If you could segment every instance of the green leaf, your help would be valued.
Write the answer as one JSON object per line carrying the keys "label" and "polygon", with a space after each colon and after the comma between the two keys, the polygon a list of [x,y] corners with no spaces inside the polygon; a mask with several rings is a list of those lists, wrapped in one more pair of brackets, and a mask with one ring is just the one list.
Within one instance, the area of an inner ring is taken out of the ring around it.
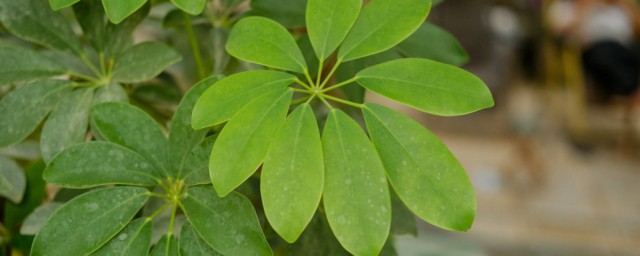
{"label": "green leaf", "polygon": [[415,237],[418,235],[417,230],[417,226],[416,219],[414,215],[403,203],[398,197],[395,192],[391,191],[392,213],[391,233],[397,235],[411,235]]}
{"label": "green leaf", "polygon": [[424,59],[399,59],[367,68],[356,75],[357,82],[368,89],[399,102],[428,113],[444,116],[454,116],[468,114],[494,105],[491,93],[484,83],[474,75],[460,68]]}
{"label": "green leaf", "polygon": [[62,203],[52,202],[53,203],[48,203],[40,206],[35,209],[24,221],[20,228],[20,234],[25,235],[35,235],[39,232],[42,227],[53,214],[56,211],[63,205]]}
{"label": "green leaf", "polygon": [[142,186],[153,186],[159,184],[159,179],[155,178],[154,174],[159,172],[154,170],[153,166],[141,156],[129,149],[113,143],[95,141],[72,146],[55,157],[47,167],[43,176],[46,181],[67,188],[84,188],[102,185],[116,184]]}
{"label": "green leaf", "polygon": [[156,76],[168,67],[182,59],[181,55],[172,48],[164,44],[156,42],[145,42],[136,45],[130,48],[117,57],[113,73],[113,80],[125,83],[134,83],[146,81]]}
{"label": "green leaf", "polygon": [[21,39],[46,46],[55,49],[63,51],[69,51],[82,56],[82,45],[72,30],[70,24],[61,13],[52,11],[46,2],[42,0],[21,0],[19,1],[0,1],[0,22],[13,34]]}
{"label": "green leaf", "polygon": [[175,5],[184,11],[192,15],[197,15],[203,12],[206,2],[206,0],[171,0]]}
{"label": "green leaf", "polygon": [[93,105],[97,105],[101,103],[110,102],[122,102],[126,103],[129,101],[127,93],[122,86],[122,85],[114,83],[110,83],[109,85],[99,87],[95,93],[93,101]]}
{"label": "green leaf", "polygon": [[133,44],[133,33],[138,25],[146,18],[150,11],[150,4],[146,4],[119,24],[108,23],[106,28],[105,45],[105,52],[110,60],[112,60],[117,56],[119,56],[124,51],[130,48]]}
{"label": "green leaf", "polygon": [[219,81],[206,91],[202,95],[198,100],[193,110],[192,121],[193,128],[197,130],[225,122],[238,113],[239,110],[252,100],[264,94],[285,88],[294,82],[297,77],[283,72],[263,70],[255,70],[234,74]]}
{"label": "green leaf", "polygon": [[39,53],[22,47],[6,46],[2,46],[0,49],[0,59],[3,59],[0,63],[0,85],[10,84],[11,83],[39,78],[51,77],[64,74],[66,70],[64,67],[45,56]]}
{"label": "green leaf", "polygon": [[290,243],[296,241],[314,215],[315,211],[319,204],[322,194],[324,182],[324,169],[320,134],[313,110],[309,104],[303,104],[290,115],[273,138],[264,163],[261,176],[261,194],[266,216],[274,230]]}
{"label": "green leaf", "polygon": [[241,194],[234,192],[223,198],[218,197],[211,186],[198,186],[189,188],[183,202],[185,214],[195,230],[207,244],[222,254],[227,255],[273,255],[263,234],[256,214],[250,201]]}
{"label": "green leaf", "polygon": [[139,218],[131,222],[121,231],[111,239],[108,243],[92,254],[94,256],[108,256],[112,255],[129,256],[144,256],[148,255],[149,249],[151,244],[152,226],[152,222],[146,218]]}
{"label": "green leaf", "polygon": [[319,60],[324,60],[330,56],[340,45],[355,22],[362,7],[362,0],[309,0],[306,9],[306,23],[310,39]]}
{"label": "green leaf", "polygon": [[116,143],[126,147],[134,151],[142,156],[158,170],[167,174],[167,139],[159,126],[148,114],[136,107],[126,104],[113,102],[111,103],[105,103],[94,106],[92,110],[92,122],[94,130],[100,137],[108,141]]}
{"label": "green leaf", "polygon": [[25,171],[27,182],[27,186],[21,202],[18,204],[13,203],[10,201],[5,201],[3,213],[4,219],[3,224],[8,228],[13,230],[17,229],[19,224],[37,207],[41,205],[46,195],[46,184],[42,177],[42,175],[45,165],[43,161],[36,161],[28,166]]}
{"label": "green leaf", "polygon": [[176,239],[174,236],[168,235],[165,234],[158,242],[154,247],[150,254],[152,256],[177,256],[179,255],[178,246]]}
{"label": "green leaf", "polygon": [[24,160],[28,160],[33,161],[39,159],[41,155],[40,152],[40,146],[38,142],[34,141],[24,141],[24,142],[10,146],[11,147],[0,148],[0,155],[6,156],[10,158]]}
{"label": "green leaf", "polygon": [[303,73],[307,71],[306,63],[294,39],[288,31],[278,23],[272,20],[261,17],[249,17],[241,20],[234,26],[230,33],[226,48],[229,54],[241,60],[255,63],[266,66],[299,73]]}
{"label": "green leaf", "polygon": [[0,147],[6,147],[24,140],[27,136],[33,132],[46,116],[55,106],[71,89],[72,83],[67,81],[53,80],[37,80],[24,85],[15,90],[0,100],[0,140]]}
{"label": "green leaf", "polygon": [[240,110],[229,122],[221,132],[212,150],[209,166],[210,175],[214,187],[220,196],[225,196],[251,176],[264,160],[271,140],[276,131],[285,120],[288,110],[292,95],[292,91],[287,89],[281,89],[255,99]]}
{"label": "green leaf", "polygon": [[91,44],[96,50],[101,51],[104,49],[106,29],[106,20],[101,0],[85,0],[79,2],[73,6],[74,13],[79,25],[82,29],[84,34]]}
{"label": "green leaf", "polygon": [[351,255],[342,247],[333,234],[324,214],[318,211],[298,240],[289,246],[288,255],[322,256],[332,255],[333,256],[347,256]]}
{"label": "green leaf", "polygon": [[383,162],[392,185],[400,198],[417,216],[434,225],[446,229],[460,231],[466,231],[471,227],[476,211],[476,204],[475,195],[472,185],[463,168],[457,160],[440,140],[416,121],[404,115],[387,108],[369,103],[364,110],[367,126],[375,146]]}
{"label": "green leaf", "polygon": [[208,137],[201,143],[191,151],[186,160],[185,165],[183,169],[182,177],[184,177],[186,184],[191,185],[210,184],[211,180],[208,167],[209,159],[213,146],[217,138],[217,134],[212,136]]}
{"label": "green leaf", "polygon": [[0,156],[0,196],[7,198],[15,203],[19,203],[22,201],[23,197],[25,191],[26,183],[25,175],[22,169],[18,166],[16,162],[6,157]]}
{"label": "green leaf", "polygon": [[250,14],[253,14],[266,17],[274,20],[288,28],[299,28],[305,26],[305,7],[307,4],[307,0],[251,0],[251,10]]}
{"label": "green leaf", "polygon": [[325,186],[323,198],[324,207],[328,221],[336,237],[346,250],[356,255],[377,255],[383,247],[389,232],[391,220],[391,209],[390,198],[384,170],[382,163],[376,154],[375,149],[362,129],[356,122],[343,112],[339,110],[333,110],[329,115],[325,125],[322,138],[325,168]]}
{"label": "green leaf", "polygon": [[81,0],[49,0],[49,3],[52,9],[56,11],[61,9],[72,5],[80,1]]}
{"label": "green leaf", "polygon": [[186,223],[182,228],[180,235],[179,244],[179,251],[181,256],[217,256],[221,255],[208,245],[196,232],[190,224]]}
{"label": "green leaf", "polygon": [[51,256],[60,255],[85,255],[96,250],[104,244],[127,224],[143,206],[148,198],[148,191],[142,188],[128,187],[115,187],[96,190],[81,195],[71,200],[54,213],[35,238],[31,252],[32,256],[45,255]]}
{"label": "green leaf", "polygon": [[121,22],[126,18],[131,15],[137,10],[141,8],[146,2],[148,0],[102,0],[105,11],[110,21],[115,24],[119,24]]}
{"label": "green leaf", "polygon": [[408,37],[419,28],[426,18],[430,10],[431,5],[431,1],[423,0],[406,0],[402,1],[392,0],[374,0],[365,6],[353,27],[347,36],[338,53],[338,59],[344,62],[364,57],[387,50],[396,45]]}
{"label": "green leaf", "polygon": [[224,74],[226,69],[229,64],[231,58],[229,54],[226,52],[225,47],[230,32],[229,32],[228,28],[224,28],[216,27],[211,30],[209,36],[208,41],[209,47],[209,56],[211,57],[213,64],[213,73],[219,75]]}
{"label": "green leaf", "polygon": [[458,66],[466,63],[469,58],[466,52],[455,37],[445,30],[435,25],[428,23],[424,23],[415,33],[397,46],[397,48],[404,56],[415,58],[425,58],[440,62],[446,63],[451,65]]}
{"label": "green leaf", "polygon": [[94,94],[92,89],[86,88],[77,90],[71,93],[60,102],[53,111],[44,125],[41,136],[41,149],[43,158],[48,164],[54,156],[70,146],[84,141],[89,121],[89,112]]}

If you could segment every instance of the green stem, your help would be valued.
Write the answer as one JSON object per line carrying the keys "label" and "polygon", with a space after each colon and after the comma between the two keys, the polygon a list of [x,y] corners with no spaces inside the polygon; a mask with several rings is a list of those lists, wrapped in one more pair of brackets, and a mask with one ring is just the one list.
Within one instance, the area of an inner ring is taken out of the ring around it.
{"label": "green stem", "polygon": [[311,86],[306,84],[306,83],[303,82],[298,79],[297,78],[295,82],[299,84],[311,92],[312,91],[314,90]]}
{"label": "green stem", "polygon": [[100,77],[104,74],[101,74],[99,70],[91,62],[83,52],[81,55],[80,53],[80,57],[85,64],[93,71],[96,76]]}
{"label": "green stem", "polygon": [[177,203],[178,205],[177,201],[174,201],[172,206],[172,210],[169,227],[167,234],[170,236],[173,234],[173,228],[175,220],[176,212],[178,207]]}
{"label": "green stem", "polygon": [[107,74],[107,70],[105,64],[105,57],[104,52],[101,51],[99,54],[100,58],[100,65],[102,73],[103,74]]}
{"label": "green stem", "polygon": [[304,70],[304,74],[307,80],[311,86],[311,87],[315,87],[316,86],[313,81],[313,80],[310,76],[308,70]]}
{"label": "green stem", "polygon": [[324,95],[319,95],[319,97],[318,97],[329,109],[333,109],[333,106],[328,102],[326,100],[323,96]]}
{"label": "green stem", "polygon": [[173,203],[170,202],[168,202],[162,206],[151,215],[148,218],[147,216],[147,220],[152,220],[165,210],[165,209]]}
{"label": "green stem", "polygon": [[324,94],[319,97],[324,98],[325,98],[336,102],[351,106],[359,108],[364,108],[364,105],[348,101],[338,98],[328,95]]}
{"label": "green stem", "polygon": [[99,82],[96,78],[81,74],[73,72],[74,71],[68,71],[67,73],[68,75],[82,79],[96,83]]}
{"label": "green stem", "polygon": [[184,16],[186,32],[187,32],[192,50],[198,73],[199,79],[204,79],[206,75],[201,55],[201,53],[196,36],[194,31],[192,22],[191,17],[187,12],[183,12]]}
{"label": "green stem", "polygon": [[301,104],[308,101],[309,98],[313,96],[310,96],[312,95],[305,97],[295,100],[291,102],[290,106],[293,106]]}
{"label": "green stem", "polygon": [[319,85],[321,82],[323,68],[324,62],[324,60],[320,60],[319,62],[319,66],[317,76],[317,80],[316,85]]}
{"label": "green stem", "polygon": [[327,88],[324,89],[320,92],[327,92],[338,88],[354,82],[356,81],[356,79],[355,77],[337,84]]}
{"label": "green stem", "polygon": [[293,88],[292,90],[295,92],[309,94],[314,94],[308,90],[297,89]]}
{"label": "green stem", "polygon": [[171,198],[169,196],[161,194],[149,192],[150,193],[147,193],[149,196],[161,198],[169,200],[171,200]]}
{"label": "green stem", "polygon": [[322,83],[323,84],[319,85],[319,88],[323,88],[329,81],[340,65],[342,60],[338,59],[329,73]]}
{"label": "green stem", "polygon": [[317,95],[318,94],[313,94],[313,96],[312,94],[310,98],[309,96],[309,99],[304,103],[309,104]]}

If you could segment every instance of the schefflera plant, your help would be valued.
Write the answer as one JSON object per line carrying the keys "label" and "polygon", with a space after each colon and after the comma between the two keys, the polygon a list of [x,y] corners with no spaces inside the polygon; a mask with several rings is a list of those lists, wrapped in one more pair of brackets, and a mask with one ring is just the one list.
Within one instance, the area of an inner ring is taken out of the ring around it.
{"label": "schefflera plant", "polygon": [[[266,218],[277,233],[289,243],[295,242],[311,219],[321,202],[329,224],[336,238],[346,250],[355,255],[374,255],[379,253],[389,234],[392,213],[388,182],[405,205],[420,218],[434,225],[448,230],[465,231],[471,227],[476,211],[475,193],[463,167],[440,140],[416,121],[387,107],[371,103],[360,104],[337,97],[331,92],[345,85],[355,83],[390,99],[427,113],[444,116],[457,116],[492,107],[494,103],[490,91],[479,78],[459,68],[425,59],[398,59],[363,69],[354,77],[338,84],[328,85],[340,64],[387,50],[407,38],[423,24],[430,10],[431,0],[374,0],[365,5],[359,0],[309,0],[306,11],[306,23],[310,39],[320,66],[317,78],[311,77],[305,60],[290,33],[277,22],[261,17],[248,17],[241,20],[232,28],[226,48],[233,57],[275,69],[249,71],[226,77],[205,92],[195,105],[192,121],[194,129],[201,129],[227,122],[211,152],[209,170],[212,183],[219,196],[225,197],[246,180],[261,166],[260,187]],[[333,107],[332,102],[363,110],[369,137],[359,124],[344,112]],[[316,99],[324,103],[330,110],[321,136],[311,102]],[[294,93],[302,94],[301,98],[291,100]],[[336,64],[325,67],[333,58]]]}
{"label": "schefflera plant", "polygon": [[[202,81],[189,91],[179,106],[171,124],[168,138],[151,117],[141,110],[128,104],[114,102],[96,105],[92,110],[92,125],[95,134],[103,140],[74,145],[57,155],[45,169],[43,176],[46,181],[64,188],[77,189],[100,187],[79,195],[56,210],[38,232],[33,243],[31,255],[258,255],[270,255],[271,250],[264,236],[256,213],[249,199],[235,191],[222,199],[209,184],[207,167],[208,155],[216,136],[207,136],[208,131],[192,131],[190,122],[193,106],[202,92],[219,79],[213,76]],[[165,211],[170,211],[170,221],[165,234],[151,249],[153,224],[152,220]],[[184,214],[187,221],[180,230],[174,230],[178,214]],[[154,208],[150,198],[160,199],[165,202]],[[151,205],[141,213],[144,204]]]}

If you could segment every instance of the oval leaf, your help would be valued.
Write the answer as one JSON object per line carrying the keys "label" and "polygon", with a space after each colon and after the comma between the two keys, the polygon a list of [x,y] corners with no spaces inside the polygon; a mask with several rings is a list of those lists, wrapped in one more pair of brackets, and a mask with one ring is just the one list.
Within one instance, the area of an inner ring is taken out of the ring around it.
{"label": "oval leaf", "polygon": [[223,255],[217,252],[212,248],[200,237],[189,223],[185,223],[182,227],[180,235],[179,244],[179,252],[181,256],[219,256]]}
{"label": "oval leaf", "polygon": [[306,15],[306,22],[309,36],[317,57],[323,61],[335,51],[345,38],[347,34],[355,22],[362,6],[362,0],[309,0],[307,4]]}
{"label": "oval leaf", "polygon": [[29,216],[25,219],[20,228],[20,234],[25,235],[30,235],[34,236],[39,232],[42,227],[53,214],[56,211],[61,207],[62,207],[63,203],[51,202],[53,203],[47,203],[37,207]]}
{"label": "oval leaf", "polygon": [[211,184],[211,179],[209,174],[208,165],[211,152],[214,144],[217,138],[217,135],[214,135],[207,138],[190,152],[185,161],[185,166],[183,166],[183,171],[181,177],[183,177],[187,185]]}
{"label": "oval leaf", "polygon": [[109,256],[113,255],[128,256],[144,256],[148,255],[149,249],[151,244],[152,230],[152,222],[146,218],[141,218],[134,220],[130,223],[121,231],[111,239],[108,243],[92,254],[92,256]]}
{"label": "oval leaf", "polygon": [[135,45],[122,53],[122,54],[116,57],[112,80],[124,83],[135,83],[145,81],[155,77],[168,67],[182,59],[181,55],[172,48],[164,44],[156,42],[146,42]]}
{"label": "oval leaf", "polygon": [[365,6],[346,38],[338,53],[338,59],[342,61],[347,61],[356,59],[382,52],[396,45],[408,37],[419,28],[426,18],[431,8],[431,1],[423,0],[405,0],[401,1],[393,0],[374,0]]}
{"label": "oval leaf", "polygon": [[121,85],[113,82],[108,85],[99,87],[96,92],[93,101],[93,105],[97,105],[101,103],[110,102],[121,102],[128,103],[128,97],[127,93]]}
{"label": "oval leaf", "polygon": [[241,20],[234,26],[230,33],[228,41],[226,45],[226,50],[233,56],[242,60],[259,64],[270,67],[301,73],[305,73],[307,69],[306,63],[301,52],[294,39],[288,31],[278,23],[272,20],[261,17],[249,17]]}
{"label": "oval leaf", "polygon": [[253,174],[265,158],[270,141],[277,130],[285,120],[292,94],[291,90],[283,89],[260,97],[249,103],[236,114],[221,132],[212,150],[209,166],[210,175],[213,184],[219,196],[225,196],[242,183]]}
{"label": "oval leaf", "polygon": [[368,89],[399,102],[428,113],[444,116],[454,116],[467,114],[486,108],[492,107],[494,103],[491,93],[485,84],[476,76],[460,68],[424,59],[401,59],[380,64],[366,69],[356,75],[357,82]]}
{"label": "oval leaf", "polygon": [[228,120],[236,114],[241,108],[254,99],[266,93],[285,88],[296,80],[295,76],[283,72],[263,70],[254,70],[235,74],[225,78],[216,83],[202,95],[193,109],[192,122],[193,129],[200,129],[222,123]]}
{"label": "oval leaf", "polygon": [[470,228],[474,218],[476,209],[475,194],[472,185],[463,168],[457,160],[440,140],[417,122],[406,116],[387,108],[374,104],[367,103],[364,110],[367,126],[375,146],[383,162],[389,178],[393,187],[402,201],[419,217],[436,226],[450,230],[465,231]]}
{"label": "oval leaf", "polygon": [[142,188],[128,187],[115,187],[91,191],[76,197],[67,203],[54,213],[34,239],[31,255],[37,256],[42,255],[52,256],[61,255],[85,255],[96,250],[104,244],[128,223],[142,207],[148,199],[148,191]]}
{"label": "oval leaf", "polygon": [[82,29],[84,35],[94,48],[99,51],[104,51],[105,36],[106,30],[106,22],[104,10],[102,6],[101,0],[87,0],[83,1],[80,1],[73,6],[74,15],[79,24]]}
{"label": "oval leaf", "polygon": [[256,214],[250,201],[241,194],[234,192],[223,198],[218,197],[213,189],[209,186],[197,186],[189,188],[183,202],[185,213],[189,221],[197,232],[207,244],[219,252],[225,255],[272,255],[271,250],[263,234]]}
{"label": "oval leaf", "polygon": [[274,137],[265,160],[261,176],[261,194],[266,216],[274,230],[290,243],[295,242],[313,217],[322,195],[324,180],[324,169],[320,134],[313,110],[309,104],[303,104],[290,115]]}
{"label": "oval leaf", "polygon": [[390,229],[391,217],[391,211],[390,196],[383,166],[366,134],[356,122],[343,112],[339,110],[333,110],[329,115],[324,129],[322,138],[326,176],[323,202],[328,221],[336,237],[346,250],[356,255],[377,255],[384,246]]}
{"label": "oval leaf", "polygon": [[0,156],[0,196],[6,197],[13,202],[17,204],[22,201],[25,190],[26,184],[26,180],[25,175],[22,169],[18,166],[16,162],[6,157]]}
{"label": "oval leaf", "polygon": [[415,33],[397,46],[398,51],[405,56],[415,58],[425,58],[440,62],[446,63],[451,65],[458,66],[465,64],[468,60],[468,56],[466,52],[455,37],[445,30],[437,26],[430,23],[424,23]]}
{"label": "oval leaf", "polygon": [[175,5],[184,11],[192,15],[197,15],[203,12],[206,2],[206,0],[171,0]]}
{"label": "oval leaf", "polygon": [[57,11],[61,9],[72,5],[80,1],[81,0],[49,0],[49,3],[52,9]]}
{"label": "oval leaf", "polygon": [[119,24],[121,22],[130,15],[134,13],[135,11],[139,9],[145,4],[147,0],[102,0],[105,11],[110,21],[115,24]]}
{"label": "oval leaf", "polygon": [[6,147],[24,140],[27,136],[33,132],[46,116],[67,93],[71,90],[72,85],[69,81],[51,80],[37,80],[22,86],[5,96],[0,102],[0,147]]}
{"label": "oval leaf", "polygon": [[64,67],[45,56],[37,52],[21,47],[4,46],[0,48],[0,59],[2,60],[0,63],[0,85],[10,84],[10,83],[33,79],[49,77],[65,74],[66,70]]}
{"label": "oval leaf", "polygon": [[68,188],[84,188],[102,185],[117,184],[144,186],[151,186],[159,184],[159,180],[152,175],[158,172],[154,170],[152,165],[141,156],[129,149],[113,143],[103,142],[90,142],[72,146],[55,157],[47,167],[43,176],[46,181]]}

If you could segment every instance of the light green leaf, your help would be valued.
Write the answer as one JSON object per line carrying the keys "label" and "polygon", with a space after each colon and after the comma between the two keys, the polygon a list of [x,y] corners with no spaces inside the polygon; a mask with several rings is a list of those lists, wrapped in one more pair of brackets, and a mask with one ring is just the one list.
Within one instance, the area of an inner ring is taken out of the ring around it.
{"label": "light green leaf", "polygon": [[271,139],[281,124],[285,121],[292,95],[292,91],[287,89],[281,89],[255,99],[240,110],[221,132],[212,150],[209,166],[210,175],[214,187],[220,196],[225,196],[241,184],[255,172],[265,158]]}
{"label": "light green leaf", "polygon": [[152,256],[178,256],[179,254],[178,248],[178,244],[175,237],[171,235],[164,235],[158,242],[154,247],[150,254]]}
{"label": "light green leaf", "polygon": [[306,9],[306,22],[309,35],[316,54],[319,60],[324,60],[330,56],[340,45],[355,22],[362,7],[362,0],[309,0]]}
{"label": "light green leaf", "polygon": [[226,45],[226,49],[230,54],[238,59],[259,64],[266,66],[299,73],[303,73],[307,71],[306,63],[294,39],[288,31],[278,23],[272,20],[261,17],[249,17],[241,20],[232,28]]}
{"label": "light green leaf", "polygon": [[467,62],[469,58],[466,52],[455,37],[445,30],[437,26],[430,23],[424,23],[415,33],[397,46],[398,51],[407,57],[418,58],[425,58],[440,62],[446,63],[455,66],[459,66]]}
{"label": "light green leaf", "polygon": [[206,0],[171,0],[175,5],[184,11],[192,15],[197,15],[201,13],[204,9],[206,2]]}
{"label": "light green leaf", "polygon": [[181,256],[217,256],[221,255],[208,245],[196,232],[190,224],[186,223],[182,228],[180,235],[179,244],[179,251]]}
{"label": "light green leaf", "polygon": [[66,70],[64,67],[50,59],[46,56],[34,51],[22,47],[2,46],[0,49],[0,59],[2,60],[0,63],[0,85],[8,84],[21,81],[55,76],[64,74]]}
{"label": "light green leaf", "polygon": [[18,166],[16,162],[6,157],[0,156],[0,196],[7,198],[16,204],[21,202],[25,191],[26,183],[25,175],[22,169]]}
{"label": "light green leaf", "polygon": [[56,156],[47,167],[43,176],[46,181],[67,188],[84,188],[102,185],[117,184],[144,186],[151,186],[159,184],[159,180],[153,176],[159,171],[154,170],[153,166],[141,156],[129,149],[113,143],[96,141],[74,145],[64,151]]}
{"label": "light green leaf", "polygon": [[115,255],[124,256],[144,256],[148,255],[149,249],[151,244],[152,222],[146,218],[139,218],[131,222],[121,231],[111,239],[108,243],[92,254],[94,256],[111,256]]}
{"label": "light green leaf", "polygon": [[289,116],[273,138],[264,163],[261,176],[261,194],[266,216],[274,230],[290,243],[295,242],[312,218],[319,204],[322,194],[324,182],[324,169],[320,134],[313,110],[309,104],[303,104]]}
{"label": "light green leaf", "polygon": [[391,220],[391,207],[388,187],[383,166],[375,151],[375,149],[362,129],[356,122],[343,112],[339,110],[333,110],[329,115],[325,125],[322,138],[325,168],[325,186],[323,198],[323,202],[328,221],[336,237],[346,250],[356,255],[377,255],[383,247],[389,233]]}
{"label": "light green leaf", "polygon": [[80,1],[81,0],[49,0],[49,3],[52,9],[56,11],[61,9],[72,5]]}
{"label": "light green leaf", "polygon": [[147,0],[102,0],[105,11],[110,21],[115,24],[119,24],[121,22],[130,15],[134,13],[135,11],[139,9],[145,4]]}
{"label": "light green leaf", "polygon": [[217,138],[217,134],[212,136],[208,137],[201,143],[191,151],[186,160],[182,175],[184,178],[186,184],[190,185],[211,184],[211,179],[209,173],[208,165],[211,152],[214,144]]}
{"label": "light green leaf", "polygon": [[109,85],[99,87],[95,93],[93,101],[93,105],[97,105],[101,103],[110,102],[122,102],[126,103],[129,101],[127,93],[122,86],[122,85],[114,83],[110,83]]}
{"label": "light green leaf", "polygon": [[375,146],[383,162],[392,185],[400,198],[417,216],[434,225],[448,230],[466,231],[471,227],[476,211],[476,204],[475,195],[472,185],[463,168],[457,160],[440,140],[416,121],[404,115],[387,108],[369,103],[364,110],[367,126]]}
{"label": "light green leaf", "polygon": [[159,170],[167,174],[167,139],[157,123],[147,114],[138,108],[127,104],[113,102],[111,103],[105,103],[94,106],[92,110],[92,124],[95,132],[102,138],[108,141],[116,143],[126,147],[134,151],[142,156]]}
{"label": "light green leaf", "polygon": [[74,5],[73,6],[74,13],[79,25],[82,29],[84,34],[94,48],[101,52],[104,48],[106,29],[106,21],[104,11],[102,5],[101,0],[83,0]]}
{"label": "light green leaf", "polygon": [[46,1],[40,0],[24,0],[16,1],[10,0],[0,1],[0,22],[14,35],[24,40],[39,44],[62,51],[68,51],[80,55],[82,54],[82,45],[72,30],[70,24],[61,13],[55,12],[50,8]]}
{"label": "light green leaf", "polygon": [[25,235],[35,235],[39,232],[42,227],[53,214],[57,210],[63,205],[62,203],[52,202],[53,203],[48,203],[37,207],[24,221],[20,228],[20,234]]}
{"label": "light green leaf", "polygon": [[182,59],[181,55],[172,48],[164,44],[156,42],[144,42],[131,47],[116,58],[116,62],[113,73],[113,80],[125,83],[135,83],[145,81],[155,77],[168,67]]}
{"label": "light green leaf", "polygon": [[254,70],[235,74],[225,78],[216,83],[204,93],[198,100],[193,110],[192,121],[192,126],[196,130],[222,123],[228,120],[232,117],[243,107],[248,103],[258,97],[267,93],[279,90],[286,87],[295,81],[296,77],[292,75],[283,72],[263,70]]}
{"label": "light green leaf", "polygon": [[431,1],[425,0],[405,0],[401,1],[393,0],[374,0],[365,6],[353,27],[346,38],[338,53],[338,59],[342,61],[348,61],[364,57],[387,50],[396,45],[408,37],[419,28],[426,18],[430,10],[431,5]]}
{"label": "light green leaf", "polygon": [[494,106],[491,93],[485,84],[476,76],[460,68],[424,59],[399,59],[367,68],[356,75],[357,82],[368,89],[399,102],[428,113],[444,116],[454,116],[466,114]]}
{"label": "light green leaf", "polygon": [[43,158],[48,164],[54,156],[70,146],[84,141],[89,121],[89,112],[94,94],[92,89],[86,88],[84,89],[79,89],[71,93],[60,102],[53,111],[44,125],[41,136],[41,149]]}
{"label": "light green leaf", "polygon": [[168,145],[170,154],[168,154],[172,168],[176,173],[177,177],[182,177],[183,167],[187,158],[193,149],[201,143],[208,131],[206,130],[194,131],[192,128],[192,111],[196,102],[204,92],[213,84],[220,80],[220,76],[212,76],[201,81],[195,85],[186,93],[178,107],[173,117],[171,124],[169,136],[169,143]]}
{"label": "light green leaf", "polygon": [[307,0],[251,0],[251,9],[250,14],[254,14],[259,16],[263,16],[274,20],[281,24],[287,28],[299,28],[305,26],[305,7],[307,4]]}
{"label": "light green leaf", "polygon": [[6,147],[24,140],[27,136],[33,132],[46,116],[65,95],[70,91],[72,86],[71,82],[56,80],[37,80],[24,85],[15,90],[0,100],[0,147]]}
{"label": "light green leaf", "polygon": [[67,203],[54,213],[36,236],[34,240],[31,255],[35,256],[44,255],[50,256],[63,255],[85,255],[98,249],[126,225],[144,205],[148,198],[148,191],[142,188],[128,187],[115,187],[91,191],[76,197]]}
{"label": "light green leaf", "polygon": [[198,186],[189,188],[183,202],[185,214],[195,230],[207,244],[222,254],[227,255],[272,255],[271,250],[262,232],[257,216],[249,199],[238,193],[234,192],[223,198],[218,197],[212,186]]}

